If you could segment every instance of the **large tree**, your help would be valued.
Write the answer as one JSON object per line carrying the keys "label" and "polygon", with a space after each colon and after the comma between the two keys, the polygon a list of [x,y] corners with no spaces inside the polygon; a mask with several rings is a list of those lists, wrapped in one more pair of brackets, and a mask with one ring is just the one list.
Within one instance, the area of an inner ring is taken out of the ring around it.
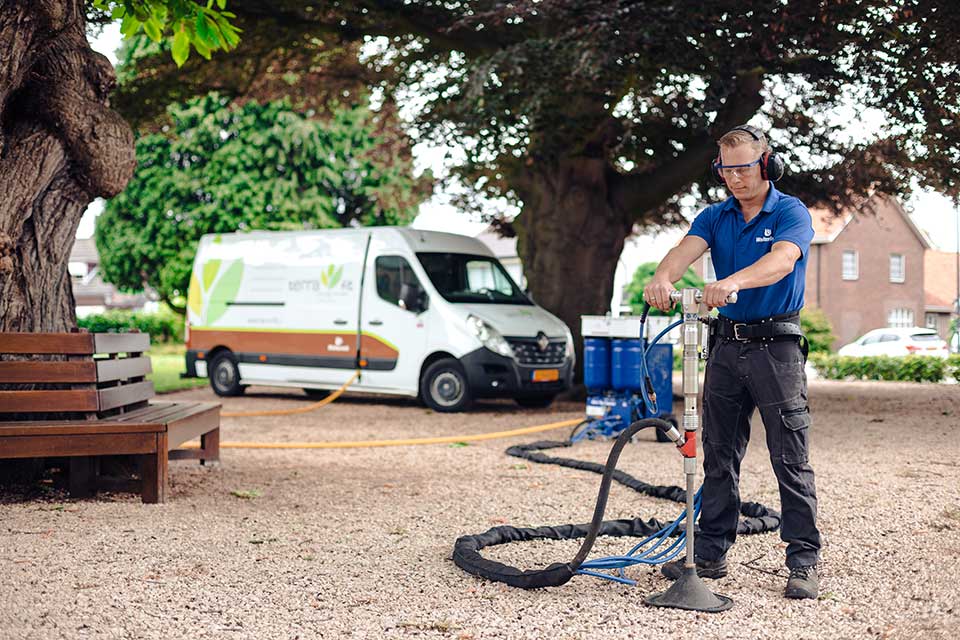
{"label": "large tree", "polygon": [[[876,190],[906,194],[912,179],[958,196],[958,101],[957,44],[960,33],[957,14],[944,0],[791,0],[780,3],[608,0],[458,0],[349,0],[319,4],[238,0],[230,8],[256,32],[275,21],[305,37],[340,43],[373,41],[382,53],[368,64],[391,71],[381,83],[390,96],[417,96],[423,103],[415,124],[422,134],[463,147],[467,157],[456,173],[478,192],[510,198],[522,207],[519,217],[503,228],[516,234],[528,281],[536,299],[577,329],[579,314],[602,312],[610,300],[615,266],[626,237],[638,229],[680,221],[679,199],[688,194],[701,202],[716,195],[708,179],[708,167],[716,152],[715,140],[728,129],[757,116],[791,167],[781,187],[807,199],[838,207],[857,204],[861,196]],[[874,108],[888,120],[877,136],[863,141],[845,139],[823,115],[843,105]],[[172,78],[161,66],[146,85],[161,86]]]}
{"label": "large tree", "polygon": [[75,309],[67,263],[79,221],[88,204],[97,196],[110,197],[120,192],[134,171],[134,139],[130,126],[108,105],[115,78],[111,62],[91,49],[85,37],[88,13],[100,19],[122,18],[128,31],[142,27],[159,41],[165,34],[173,40],[179,56],[184,50],[184,38],[208,54],[213,49],[228,47],[235,34],[219,11],[187,0],[98,0],[89,4],[79,0],[1,0],[0,5],[0,147],[0,305],[0,331],[62,331],[74,326]]}
{"label": "large tree", "polygon": [[227,98],[214,93],[169,109],[170,123],[164,131],[142,136],[136,142],[138,168],[124,191],[109,201],[97,222],[95,236],[105,280],[135,292],[149,285],[169,305],[182,314],[197,245],[200,235],[258,229],[293,229],[343,227],[352,224],[407,224],[415,216],[417,207],[429,190],[429,175],[413,180],[411,162],[379,136],[376,118],[365,105],[336,108],[328,119],[315,120],[292,108],[288,100],[260,104],[254,101],[231,107]]}

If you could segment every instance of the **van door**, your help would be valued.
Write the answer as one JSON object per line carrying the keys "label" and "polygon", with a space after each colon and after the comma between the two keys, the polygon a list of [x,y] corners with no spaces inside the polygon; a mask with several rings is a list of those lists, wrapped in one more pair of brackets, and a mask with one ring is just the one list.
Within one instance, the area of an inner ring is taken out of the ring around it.
{"label": "van door", "polygon": [[[378,390],[416,396],[419,384],[420,365],[425,356],[427,329],[430,310],[416,311],[403,308],[401,293],[405,284],[425,289],[405,256],[385,254],[368,259],[367,272],[362,294],[361,331],[361,363],[365,363],[360,387],[372,391]],[[422,298],[429,305],[425,293]]]}

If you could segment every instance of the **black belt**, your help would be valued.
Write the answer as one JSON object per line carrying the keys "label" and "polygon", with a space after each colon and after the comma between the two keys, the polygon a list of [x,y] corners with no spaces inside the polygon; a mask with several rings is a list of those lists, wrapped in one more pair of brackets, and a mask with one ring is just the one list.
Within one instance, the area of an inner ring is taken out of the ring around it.
{"label": "black belt", "polygon": [[718,316],[714,324],[715,335],[725,339],[744,342],[755,341],[765,341],[798,337],[803,335],[799,322],[799,315],[795,313],[769,318],[754,322],[736,322],[722,316]]}

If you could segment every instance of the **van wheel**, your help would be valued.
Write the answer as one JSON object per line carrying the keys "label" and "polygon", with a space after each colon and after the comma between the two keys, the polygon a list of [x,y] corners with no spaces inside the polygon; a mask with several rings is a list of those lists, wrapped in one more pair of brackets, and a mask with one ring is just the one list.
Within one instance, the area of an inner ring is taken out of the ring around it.
{"label": "van wheel", "polygon": [[446,358],[433,363],[424,371],[420,383],[420,394],[425,404],[430,408],[439,412],[457,412],[462,411],[471,405],[472,399],[464,369],[456,359]]}
{"label": "van wheel", "polygon": [[331,394],[330,390],[310,388],[302,388],[308,398],[318,401],[327,398]]}
{"label": "van wheel", "polygon": [[527,396],[516,397],[515,402],[520,406],[526,408],[546,408],[552,404],[556,396],[552,394],[545,395]]}
{"label": "van wheel", "polygon": [[243,394],[246,387],[240,384],[240,373],[235,358],[231,352],[221,352],[211,361],[209,373],[211,387],[218,396],[238,396]]}

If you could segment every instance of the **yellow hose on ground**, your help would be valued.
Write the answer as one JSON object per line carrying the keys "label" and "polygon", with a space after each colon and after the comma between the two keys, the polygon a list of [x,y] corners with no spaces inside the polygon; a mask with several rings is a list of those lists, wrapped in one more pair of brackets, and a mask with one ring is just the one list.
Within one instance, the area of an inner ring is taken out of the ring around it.
{"label": "yellow hose on ground", "polygon": [[298,414],[310,412],[334,401],[355,381],[360,374],[360,370],[356,370],[350,379],[345,382],[339,389],[333,392],[327,397],[317,402],[305,406],[292,409],[232,412],[222,412],[220,417],[249,417]]}
{"label": "yellow hose on ground", "polygon": [[[495,439],[541,432],[579,424],[583,420],[578,418],[564,421],[535,426],[504,431],[480,434],[407,439],[333,442],[270,443],[250,442],[225,442],[219,444],[220,448],[255,449],[327,449],[384,447],[469,442]],[[200,448],[197,443],[189,443],[183,448]]]}

